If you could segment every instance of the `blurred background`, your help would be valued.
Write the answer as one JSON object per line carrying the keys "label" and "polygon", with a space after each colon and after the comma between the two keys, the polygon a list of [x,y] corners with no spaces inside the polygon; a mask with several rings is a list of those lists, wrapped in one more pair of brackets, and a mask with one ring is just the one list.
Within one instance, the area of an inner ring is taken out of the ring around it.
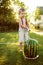
{"label": "blurred background", "polygon": [[[43,65],[43,1],[41,0],[0,0],[0,65]],[[19,12],[19,9],[22,7],[26,9],[26,17],[28,20],[29,25],[30,23],[30,27],[31,31],[29,33],[29,37],[37,40],[39,45],[39,58],[38,59],[33,61],[34,60],[28,60],[24,58],[23,54],[19,52],[19,39],[18,30],[19,24],[18,26],[19,21],[18,23],[19,14],[18,16]]]}
{"label": "blurred background", "polygon": [[18,16],[19,12],[18,12],[21,7],[22,7],[26,9],[26,16],[27,18],[30,23],[34,28],[43,30],[43,5],[42,0],[32,0],[34,1],[30,0],[29,1],[27,0],[28,1],[24,0],[0,0],[0,32],[14,31],[18,31],[18,22],[19,14]]}

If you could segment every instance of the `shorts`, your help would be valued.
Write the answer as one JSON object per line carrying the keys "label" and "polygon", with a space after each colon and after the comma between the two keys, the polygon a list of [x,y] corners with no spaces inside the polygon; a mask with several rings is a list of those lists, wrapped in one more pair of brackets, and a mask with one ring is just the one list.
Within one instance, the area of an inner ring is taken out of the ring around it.
{"label": "shorts", "polygon": [[19,32],[19,42],[24,42],[28,40],[28,31],[23,29],[20,29]]}

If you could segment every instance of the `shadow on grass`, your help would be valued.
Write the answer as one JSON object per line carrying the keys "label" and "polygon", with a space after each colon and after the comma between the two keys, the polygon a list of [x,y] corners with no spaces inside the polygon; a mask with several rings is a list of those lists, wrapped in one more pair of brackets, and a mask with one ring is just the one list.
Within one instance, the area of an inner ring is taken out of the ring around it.
{"label": "shadow on grass", "polygon": [[13,44],[0,44],[0,65],[43,65],[43,51],[39,51],[40,53],[40,57],[36,60],[28,60],[24,58],[26,57],[24,57],[22,52],[19,52],[18,45],[13,45],[15,44],[11,45]]}
{"label": "shadow on grass", "polygon": [[[24,58],[23,53],[21,53],[19,52],[19,48],[18,45],[12,44],[9,43],[9,44],[0,44],[0,65],[43,65],[43,36],[38,35],[34,33],[30,33],[30,36],[31,38],[34,38],[38,40],[39,43],[39,55],[40,55],[39,58],[37,60],[28,60]],[[3,33],[3,34],[0,34],[1,36],[0,38],[3,38],[3,37],[7,39],[9,39],[9,34],[11,39],[14,38],[16,42],[18,40],[18,34],[17,33],[7,33],[7,34]],[[15,38],[17,36],[17,39]],[[8,43],[9,41],[7,41]],[[5,36],[5,37],[4,36]],[[12,42],[13,42],[13,41]]]}
{"label": "shadow on grass", "polygon": [[[12,45],[6,44],[0,44],[0,65],[16,65],[17,62],[17,58],[18,52],[16,48],[17,48],[17,46],[13,47],[10,46]],[[4,55],[5,58],[3,58]]]}

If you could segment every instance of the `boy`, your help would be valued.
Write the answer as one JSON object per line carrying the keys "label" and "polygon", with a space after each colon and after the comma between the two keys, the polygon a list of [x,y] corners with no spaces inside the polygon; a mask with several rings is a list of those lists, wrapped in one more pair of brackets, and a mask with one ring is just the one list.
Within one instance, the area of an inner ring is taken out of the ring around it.
{"label": "boy", "polygon": [[26,9],[22,8],[19,10],[20,19],[19,17],[19,37],[20,47],[20,51],[22,51],[22,43],[28,40],[28,35],[29,25],[26,18],[25,17],[25,13],[26,15],[25,10]]}

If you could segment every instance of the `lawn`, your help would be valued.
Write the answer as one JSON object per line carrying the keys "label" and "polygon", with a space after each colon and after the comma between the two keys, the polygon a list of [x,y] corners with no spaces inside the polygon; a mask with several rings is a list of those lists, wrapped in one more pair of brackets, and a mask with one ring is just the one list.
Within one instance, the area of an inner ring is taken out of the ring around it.
{"label": "lawn", "polygon": [[31,38],[34,38],[38,40],[39,44],[39,55],[40,55],[38,59],[36,60],[28,60],[24,58],[23,53],[20,53],[19,51],[19,47],[18,43],[19,45],[18,38],[18,32],[12,32],[6,33],[8,32],[4,33],[0,33],[0,65],[43,65],[43,35],[38,35],[34,33],[30,32],[29,34]]}

